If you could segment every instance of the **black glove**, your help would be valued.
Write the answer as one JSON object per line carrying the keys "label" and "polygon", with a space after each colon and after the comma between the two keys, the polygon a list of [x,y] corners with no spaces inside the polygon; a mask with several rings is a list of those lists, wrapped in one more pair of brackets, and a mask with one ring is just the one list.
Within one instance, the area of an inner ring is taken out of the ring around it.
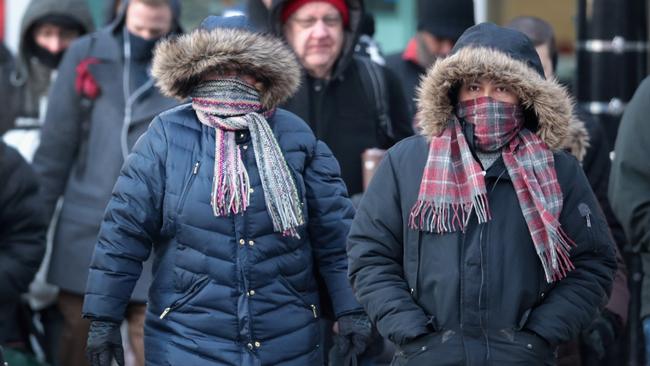
{"label": "black glove", "polygon": [[618,331],[622,326],[620,318],[616,315],[607,310],[603,310],[586,329],[582,331],[581,336],[582,344],[592,350],[599,360],[605,356],[606,348],[615,341],[618,335]]}
{"label": "black glove", "polygon": [[356,364],[356,358],[365,351],[370,341],[372,332],[371,333],[372,326],[370,321],[366,314],[353,314],[341,316],[338,320],[338,333],[334,337],[334,343],[337,348],[339,353],[344,356],[345,360],[350,360],[351,364]]}
{"label": "black glove", "polygon": [[86,350],[86,355],[89,361],[92,366],[111,366],[111,362],[114,357],[119,366],[124,366],[124,354],[120,330],[120,324],[115,322],[94,320],[90,323],[90,329],[88,335]]}

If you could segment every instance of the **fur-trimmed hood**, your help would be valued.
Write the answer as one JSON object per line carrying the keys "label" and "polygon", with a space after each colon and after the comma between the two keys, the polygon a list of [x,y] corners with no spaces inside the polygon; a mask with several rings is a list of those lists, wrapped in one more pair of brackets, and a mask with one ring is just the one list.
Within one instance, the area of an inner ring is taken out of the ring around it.
{"label": "fur-trimmed hood", "polygon": [[544,78],[539,59],[532,44],[522,33],[487,23],[483,23],[468,29],[459,40],[450,56],[437,62],[422,79],[417,92],[419,125],[423,134],[429,138],[439,135],[445,128],[454,108],[452,100],[461,82],[485,78],[510,86],[519,99],[522,106],[531,113],[526,113],[528,126],[542,138],[550,148],[556,150],[565,148],[570,134],[570,126],[573,119],[573,102],[568,92],[557,81]]}
{"label": "fur-trimmed hood", "polygon": [[[272,109],[283,102],[296,92],[300,82],[300,67],[294,55],[279,38],[255,32],[250,28],[235,25],[215,26],[213,21],[208,28],[202,27],[188,34],[162,41],[155,49],[152,69],[157,85],[165,95],[181,99],[189,97],[191,92],[205,73],[213,71],[235,71],[251,75],[264,84],[265,90],[261,92],[261,102],[265,109]],[[233,23],[233,20],[222,20],[210,16],[218,22]]]}

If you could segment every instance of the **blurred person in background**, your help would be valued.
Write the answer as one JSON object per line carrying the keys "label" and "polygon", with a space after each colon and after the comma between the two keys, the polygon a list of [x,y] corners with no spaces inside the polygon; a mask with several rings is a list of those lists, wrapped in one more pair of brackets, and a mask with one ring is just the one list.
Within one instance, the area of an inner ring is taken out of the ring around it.
{"label": "blurred person in background", "polygon": [[38,181],[32,169],[22,156],[13,148],[0,141],[0,346],[4,347],[5,361],[12,365],[21,365],[28,360],[31,348],[24,324],[20,324],[25,315],[21,310],[21,295],[25,294],[41,263],[45,250],[45,241],[47,222],[39,195]]}
{"label": "blurred person in background", "polygon": [[40,140],[40,130],[46,110],[48,92],[56,71],[65,51],[75,39],[94,30],[93,21],[86,0],[32,0],[26,9],[21,22],[18,54],[15,67],[11,75],[12,92],[14,95],[15,111],[17,118],[14,125],[4,136],[4,141],[18,150],[30,162]]}
{"label": "blurred person in background", "polygon": [[418,0],[417,5],[418,21],[416,34],[409,42],[403,52],[390,55],[386,58],[387,67],[396,74],[401,82],[411,113],[415,112],[415,99],[416,87],[428,68],[434,64],[436,60],[446,57],[450,52],[459,36],[469,27],[474,25],[474,7],[473,0],[459,0],[455,1],[443,0]]}
{"label": "blurred person in background", "polygon": [[269,30],[270,14],[270,10],[273,0],[247,0],[246,8],[246,12],[249,19],[252,24],[257,30],[261,32],[265,32]]}
{"label": "blurred person in background", "polygon": [[[18,50],[18,54],[10,69],[7,63],[3,62],[0,89],[0,98],[3,102],[0,133],[4,141],[18,150],[29,163],[32,159],[40,140],[41,129],[46,112],[49,89],[57,75],[57,70],[64,53],[73,41],[79,37],[94,30],[94,25],[86,0],[32,0],[28,5],[21,21]],[[57,339],[56,333],[60,324],[60,314],[55,306],[58,288],[46,282],[51,241],[48,241],[46,255],[26,297],[28,303],[33,313],[26,317],[24,326],[29,329],[35,343],[33,347],[38,356],[53,361]],[[2,58],[9,56],[5,53]]]}
{"label": "blurred person in background", "polygon": [[[582,331],[580,337],[574,342],[570,342],[561,346],[558,353],[558,365],[608,365],[622,362],[620,351],[625,348],[621,344],[627,319],[630,294],[627,284],[626,267],[619,252],[625,247],[625,235],[611,208],[607,195],[611,164],[609,156],[610,149],[603,127],[586,113],[580,113],[579,107],[574,107],[575,117],[570,122],[570,133],[564,145],[580,162],[599,203],[607,219],[608,225],[617,245],[617,257],[618,267],[611,293],[608,295],[606,307],[602,310],[589,326]],[[530,16],[521,16],[510,21],[505,27],[522,32],[531,40],[540,58],[546,78],[555,80],[555,71],[557,66],[558,54],[553,28],[549,23],[539,18]]]}
{"label": "blurred person in background", "polygon": [[[118,16],[112,24],[73,43],[61,62],[59,73],[50,93],[40,145],[35,155],[33,165],[41,180],[45,213],[51,218],[59,199],[64,198],[53,235],[53,247],[47,281],[59,287],[58,305],[64,319],[59,351],[61,366],[87,364],[84,352],[89,322],[81,317],[81,311],[89,264],[105,208],[122,165],[132,146],[155,115],[178,104],[175,100],[163,96],[154,85],[150,72],[153,48],[160,39],[177,32],[179,28],[180,5],[178,1],[162,0],[132,0],[123,2]],[[129,339],[139,365],[143,365],[143,327],[146,292],[150,279],[150,265],[148,265],[133,295],[133,303],[128,309]]]}
{"label": "blurred person in background", "polygon": [[645,338],[646,365],[650,365],[650,161],[648,157],[650,153],[650,126],[648,122],[648,116],[650,112],[650,78],[646,78],[640,85],[626,108],[621,120],[615,144],[614,156],[609,184],[609,197],[614,212],[622,225],[635,253],[639,253],[644,274],[642,279],[641,298],[641,311],[640,316],[643,323],[643,331]]}
{"label": "blurred person in background", "polygon": [[2,104],[3,111],[0,115],[0,136],[5,135],[3,134],[14,126],[16,110],[16,103],[14,99],[16,95],[11,84],[10,79],[11,73],[13,72],[15,65],[13,56],[4,43],[0,43],[0,100],[3,101]]}
{"label": "blurred person in background", "polygon": [[287,41],[304,69],[301,86],[297,93],[284,104],[285,108],[303,118],[311,127],[317,138],[328,144],[341,166],[342,175],[351,196],[363,192],[362,165],[361,153],[370,148],[386,149],[398,141],[413,134],[412,117],[409,113],[399,80],[392,72],[365,57],[353,56],[364,11],[362,0],[280,0],[272,3],[271,22],[273,31]]}
{"label": "blurred person in background", "polygon": [[[316,139],[304,120],[276,106],[295,92],[300,80],[300,67],[289,48],[277,38],[255,32],[245,18],[209,16],[194,32],[166,42],[157,47],[152,70],[163,93],[181,99],[191,98],[191,102],[158,115],[127,159],[106,211],[92,261],[84,305],[84,316],[92,319],[88,340],[88,353],[95,366],[107,366],[122,354],[119,327],[144,260],[153,252],[155,256],[155,275],[150,289],[145,327],[146,361],[148,365],[308,366],[322,366],[324,357],[320,342],[321,293],[328,293],[351,356],[363,351],[372,326],[348,284],[345,242],[354,210],[346,194],[336,161],[325,144]],[[316,272],[323,277],[327,286],[319,287]]]}
{"label": "blurred person in background", "polygon": [[611,285],[616,265],[613,244],[605,219],[578,161],[563,149],[572,116],[572,99],[558,83],[544,77],[544,70],[532,43],[523,33],[484,22],[464,31],[449,56],[434,65],[420,84],[418,95],[418,112],[422,133],[389,149],[357,211],[348,240],[349,273],[355,293],[382,335],[399,346],[392,365],[555,365],[555,346],[576,337],[581,329],[591,323]]}

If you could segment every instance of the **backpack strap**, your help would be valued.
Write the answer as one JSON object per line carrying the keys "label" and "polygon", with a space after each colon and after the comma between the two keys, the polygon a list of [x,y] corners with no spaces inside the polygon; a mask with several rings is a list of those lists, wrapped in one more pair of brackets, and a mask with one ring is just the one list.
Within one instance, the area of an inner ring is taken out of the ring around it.
{"label": "backpack strap", "polygon": [[387,147],[394,141],[395,137],[389,113],[389,98],[384,71],[381,66],[372,61],[368,57],[358,56],[354,56],[358,69],[364,91],[369,100],[373,106],[376,115],[378,119],[378,128],[380,143],[385,146],[380,147]]}

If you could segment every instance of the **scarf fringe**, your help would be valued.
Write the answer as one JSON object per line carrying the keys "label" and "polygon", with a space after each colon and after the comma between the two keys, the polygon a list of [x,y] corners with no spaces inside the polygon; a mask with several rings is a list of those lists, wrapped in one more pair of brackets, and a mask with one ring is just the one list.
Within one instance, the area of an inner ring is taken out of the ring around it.
{"label": "scarf fringe", "polygon": [[570,259],[569,251],[577,244],[569,237],[557,222],[548,231],[548,235],[550,244],[539,251],[538,255],[541,261],[545,274],[547,282],[550,283],[561,280],[566,277],[569,272],[576,268]]}
{"label": "scarf fringe", "polygon": [[473,209],[476,213],[479,224],[485,223],[491,219],[491,216],[489,208],[487,194],[481,194],[472,197],[472,202],[456,203],[440,203],[422,200],[418,200],[412,208],[410,213],[409,226],[415,230],[420,230],[437,233],[447,233],[456,231],[459,229],[464,232],[469,222]]}

